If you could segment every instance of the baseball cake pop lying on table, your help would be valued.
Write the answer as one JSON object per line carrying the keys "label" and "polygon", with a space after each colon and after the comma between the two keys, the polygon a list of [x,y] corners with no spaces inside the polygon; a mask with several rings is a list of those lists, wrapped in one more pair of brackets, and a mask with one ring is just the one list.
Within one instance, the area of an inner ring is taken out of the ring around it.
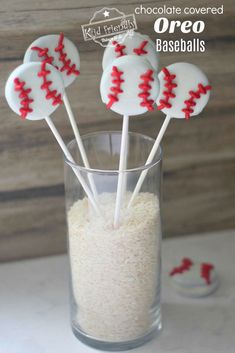
{"label": "baseball cake pop lying on table", "polygon": [[[40,37],[33,42],[26,51],[24,58],[24,63],[33,62],[41,62],[48,63],[54,66],[61,74],[65,87],[71,85],[80,73],[80,58],[78,50],[71,40],[65,37],[63,33],[59,35],[48,35]],[[78,147],[85,167],[90,168],[89,162],[86,153],[77,124],[66,93],[65,90],[62,98],[65,105]],[[94,196],[97,201],[98,196],[95,184],[92,176],[90,173],[88,178]]]}
{"label": "baseball cake pop lying on table", "polygon": [[[34,62],[20,65],[11,73],[6,83],[5,92],[6,99],[11,109],[24,119],[31,120],[40,120],[45,119],[66,157],[70,162],[75,163],[72,156],[66,146],[50,117],[50,116],[62,102],[62,98],[64,91],[64,84],[60,72],[53,66],[45,62]],[[97,213],[100,214],[99,208],[89,188],[80,173],[76,168],[72,168]]]}
{"label": "baseball cake pop lying on table", "polygon": [[124,173],[127,155],[128,131],[129,116],[138,115],[154,109],[154,104],[159,92],[159,83],[156,72],[152,67],[149,61],[144,58],[132,55],[126,55],[114,60],[111,65],[108,66],[103,73],[100,86],[101,98],[108,108],[119,114],[123,115],[123,123],[121,144],[118,181],[116,202],[114,220],[114,227],[118,227],[120,219],[120,214],[121,204],[124,186]]}
{"label": "baseball cake pop lying on table", "polygon": [[126,33],[118,35],[110,39],[109,43],[104,52],[102,64],[104,70],[111,64],[112,64],[115,59],[122,56],[129,55],[135,55],[143,57],[149,61],[154,70],[158,70],[158,54],[157,54],[154,42],[146,35],[141,34],[137,32],[133,32],[129,33]]}
{"label": "baseball cake pop lying on table", "polygon": [[[193,116],[199,115],[208,102],[210,95],[211,87],[205,74],[196,66],[192,64],[183,62],[181,63],[175,63],[162,69],[158,76],[160,84],[160,91],[157,100],[158,109],[165,113],[166,117],[152,149],[146,162],[147,165],[152,162],[171,118],[176,118],[189,120]],[[142,185],[148,170],[144,170],[141,174],[138,181],[129,203],[128,207],[130,207],[135,197],[138,193]]]}
{"label": "baseball cake pop lying on table", "polygon": [[219,283],[217,274],[213,264],[205,262],[196,262],[189,258],[182,258],[180,265],[175,266],[170,272],[171,284],[176,291],[181,295],[196,298],[207,296],[214,292],[217,288]]}

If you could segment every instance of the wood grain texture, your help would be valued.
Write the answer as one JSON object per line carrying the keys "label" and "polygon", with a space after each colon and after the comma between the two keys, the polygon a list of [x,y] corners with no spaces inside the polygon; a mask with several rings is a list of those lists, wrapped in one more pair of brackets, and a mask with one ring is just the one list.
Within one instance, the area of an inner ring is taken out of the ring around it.
{"label": "wood grain texture", "polygon": [[[203,15],[207,28],[201,37],[207,41],[207,50],[205,54],[177,53],[161,53],[161,66],[177,61],[189,61],[201,67],[207,74],[213,86],[213,92],[209,105],[198,119],[193,119],[189,122],[175,120],[171,122],[163,141],[164,155],[163,213],[164,225],[164,236],[173,236],[235,227],[235,172],[234,65],[234,0],[225,0],[224,5],[226,13],[222,16]],[[65,222],[62,156],[47,127],[44,122],[23,122],[7,107],[2,88],[0,94],[1,133],[0,146],[0,261],[10,260],[59,253],[65,251]],[[103,49],[96,44],[84,42],[82,38],[81,25],[87,22],[95,10],[105,6],[116,7],[126,13],[132,13],[134,8],[141,4],[137,1],[97,0],[94,7],[94,1],[88,0],[43,0],[39,2],[24,0],[12,0],[8,2],[0,0],[0,87],[4,87],[8,75],[21,61],[27,46],[38,36],[62,31],[79,46],[81,57],[81,75],[67,91],[82,134],[97,130],[121,130],[121,121],[114,113],[107,111],[99,98],[99,82],[101,74],[101,62]],[[131,119],[130,129],[155,137],[163,121],[163,116],[160,111]],[[53,120],[67,142],[73,137],[63,106],[53,116]],[[139,30],[153,37],[153,24],[155,16],[136,16]],[[146,6],[191,6],[186,0],[142,2]],[[220,6],[220,1],[208,0],[206,6]],[[205,6],[205,2],[198,0],[196,6]],[[198,19],[195,15],[186,19]],[[184,38],[190,39],[192,35],[188,35]],[[179,32],[172,39],[179,37]]]}

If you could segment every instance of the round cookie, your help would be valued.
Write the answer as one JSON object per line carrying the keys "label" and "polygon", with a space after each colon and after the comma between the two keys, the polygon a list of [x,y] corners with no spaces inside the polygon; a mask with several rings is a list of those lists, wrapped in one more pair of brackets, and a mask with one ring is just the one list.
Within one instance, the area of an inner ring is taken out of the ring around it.
{"label": "round cookie", "polygon": [[207,296],[212,293],[217,289],[218,285],[218,277],[213,264],[208,263],[204,263],[194,262],[188,258],[184,258],[179,266],[174,267],[170,273],[171,283],[175,290],[181,295],[196,298]]}
{"label": "round cookie", "polygon": [[155,70],[159,69],[158,68],[158,54],[156,50],[154,42],[151,40],[149,36],[145,35],[135,32],[131,33],[133,34],[126,33],[118,35],[110,39],[109,43],[104,52],[102,66],[104,71],[116,58],[126,55],[137,55],[146,58],[150,63]]}
{"label": "round cookie", "polygon": [[160,83],[160,92],[157,101],[158,109],[163,111],[165,114],[175,118],[184,118],[188,119],[192,116],[198,115],[205,107],[209,99],[211,87],[205,74],[196,66],[192,64],[183,62],[181,63],[175,63],[162,69],[158,76]]}
{"label": "round cookie", "polygon": [[69,86],[76,78],[79,74],[80,64],[80,57],[77,49],[75,45],[61,33],[60,35],[49,35],[43,36],[35,40],[30,46],[27,50],[24,57],[24,63],[31,62],[45,61],[50,64],[54,66],[61,72],[65,87]]}
{"label": "round cookie", "polygon": [[159,83],[157,75],[148,61],[142,57],[131,55],[125,55],[115,60],[103,73],[100,85],[101,98],[108,108],[119,114],[131,116],[142,114],[148,111],[152,111],[154,104],[159,92]]}
{"label": "round cookie", "polygon": [[58,70],[51,65],[44,62],[35,62],[20,65],[10,74],[5,87],[5,95],[8,103],[12,110],[24,119],[33,120],[38,120],[43,119],[53,113],[58,106],[62,103],[62,98],[64,91],[63,81]]}

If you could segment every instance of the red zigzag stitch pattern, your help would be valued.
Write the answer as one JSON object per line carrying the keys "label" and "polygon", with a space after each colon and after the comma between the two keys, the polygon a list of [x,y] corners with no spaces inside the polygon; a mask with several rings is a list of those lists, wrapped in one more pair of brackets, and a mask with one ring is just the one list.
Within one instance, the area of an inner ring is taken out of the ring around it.
{"label": "red zigzag stitch pattern", "polygon": [[210,279],[211,272],[214,268],[215,267],[211,264],[207,263],[202,263],[201,268],[201,277],[205,279],[205,280],[208,285],[211,284],[211,277]]}
{"label": "red zigzag stitch pattern", "polygon": [[48,81],[47,77],[51,72],[51,71],[46,69],[46,67],[47,63],[45,61],[41,63],[41,69],[38,73],[38,77],[42,78],[43,80],[43,84],[41,85],[41,89],[46,91],[46,99],[48,100],[52,99],[53,100],[52,105],[54,106],[62,103],[62,98],[61,94],[57,94],[57,90],[51,90],[50,87],[51,83],[52,85],[52,81]]}
{"label": "red zigzag stitch pattern", "polygon": [[110,91],[113,93],[108,94],[109,101],[106,106],[107,108],[111,108],[113,104],[119,100],[117,96],[124,91],[121,89],[121,85],[124,81],[121,77],[123,74],[123,72],[118,70],[119,69],[115,66],[113,66],[112,69],[111,76],[113,77],[112,82],[115,85],[111,86]]}
{"label": "red zigzag stitch pattern", "polygon": [[80,71],[76,69],[76,65],[74,64],[71,65],[71,60],[69,59],[67,59],[67,53],[64,52],[64,43],[63,45],[64,39],[64,35],[65,34],[61,33],[59,38],[58,45],[54,50],[59,53],[59,59],[62,63],[63,65],[60,69],[61,73],[62,72],[66,71],[66,73],[68,76],[72,74],[77,75],[81,74],[80,73]]}
{"label": "red zigzag stitch pattern", "polygon": [[33,110],[30,106],[30,104],[34,101],[31,97],[30,99],[29,93],[31,92],[31,88],[24,88],[25,84],[25,82],[20,80],[19,78],[15,78],[14,81],[14,87],[15,91],[20,91],[19,98],[23,100],[20,101],[21,107],[20,109],[19,109],[21,117],[24,119],[26,119],[27,115],[33,111]]}
{"label": "red zigzag stitch pattern", "polygon": [[173,93],[173,89],[177,87],[177,85],[174,81],[174,80],[176,77],[176,75],[170,73],[167,68],[163,68],[162,70],[165,76],[164,75],[164,79],[166,82],[164,86],[167,89],[163,91],[163,95],[166,97],[164,99],[160,99],[159,102],[160,104],[156,107],[160,110],[165,109],[163,108],[168,108],[168,109],[172,107],[172,105],[170,102],[170,98],[175,98],[175,94]]}
{"label": "red zigzag stitch pattern", "polygon": [[198,84],[198,90],[196,91],[189,91],[190,99],[184,101],[186,107],[181,110],[185,113],[185,118],[188,120],[193,112],[194,112],[194,109],[191,107],[194,107],[196,104],[195,100],[200,98],[202,94],[205,94],[213,88],[209,85],[205,86],[201,84]]}
{"label": "red zigzag stitch pattern", "polygon": [[143,49],[145,48],[145,47],[148,43],[148,41],[146,40],[144,41],[140,44],[139,48],[135,48],[134,47],[133,52],[140,56],[141,55],[147,54],[147,51]]}
{"label": "red zigzag stitch pattern", "polygon": [[143,107],[146,107],[149,111],[153,111],[154,110],[153,106],[154,102],[153,100],[148,98],[150,95],[150,91],[152,87],[150,84],[151,81],[155,81],[154,80],[152,76],[153,74],[153,70],[147,70],[147,72],[140,76],[140,78],[142,81],[142,82],[138,87],[142,90],[138,95],[138,97],[142,98],[142,102],[139,104]]}
{"label": "red zigzag stitch pattern", "polygon": [[188,258],[183,258],[180,266],[173,268],[174,269],[170,272],[170,276],[174,276],[176,274],[180,274],[184,272],[189,270],[193,264],[192,260]]}
{"label": "red zigzag stitch pattern", "polygon": [[120,57],[125,55],[124,50],[126,47],[127,46],[119,44],[117,41],[112,41],[112,44],[115,45],[115,52],[119,54],[117,57]]}
{"label": "red zigzag stitch pattern", "polygon": [[[42,48],[35,46],[30,49],[36,51],[37,51],[40,58],[44,58],[43,62],[44,60],[47,63],[52,64],[54,60],[53,56],[49,56],[48,51],[50,50],[47,48]],[[58,70],[58,67],[57,68]]]}

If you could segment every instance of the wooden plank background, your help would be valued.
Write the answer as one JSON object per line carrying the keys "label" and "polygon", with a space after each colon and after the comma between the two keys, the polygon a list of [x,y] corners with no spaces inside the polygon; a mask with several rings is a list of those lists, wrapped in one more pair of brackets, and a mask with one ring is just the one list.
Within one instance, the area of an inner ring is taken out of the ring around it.
{"label": "wooden plank background", "polygon": [[[0,75],[1,99],[0,106],[1,122],[0,131],[0,261],[4,261],[59,253],[65,251],[66,228],[65,223],[63,178],[63,163],[61,154],[44,122],[23,122],[8,109],[4,97],[4,87],[7,76],[13,68],[20,64],[25,50],[32,41],[39,36],[62,31],[79,46],[82,64],[80,76],[68,91],[73,108],[78,117],[79,125],[82,133],[98,130],[121,129],[121,119],[117,119],[115,114],[106,110],[99,97],[99,82],[101,74],[101,62],[103,49],[97,44],[84,42],[82,38],[81,24],[87,23],[94,11],[105,6],[116,7],[128,14],[140,3],[134,0],[127,1],[117,0],[97,0],[94,8],[94,0],[43,0],[39,1],[21,0],[12,0],[7,2],[0,0]],[[193,54],[187,53],[161,54],[161,66],[178,61],[188,61],[198,65],[206,72],[213,86],[213,92],[209,105],[199,118],[187,122],[179,120],[171,122],[163,142],[164,154],[164,201],[163,206],[164,228],[164,236],[175,236],[235,227],[235,172],[234,61],[234,0],[224,0],[225,15],[203,15],[207,28],[201,36],[207,43],[207,51],[203,54]],[[163,115],[158,112],[131,119],[130,127],[132,131],[142,132],[155,137],[163,121]],[[52,117],[67,142],[72,138],[71,130],[65,117],[64,107],[60,107]],[[156,16],[137,16],[138,31],[151,35],[154,40],[153,23]],[[193,1],[180,0],[151,2],[142,0],[144,6],[160,6],[166,4],[170,6],[195,6]],[[210,0],[206,1],[198,0],[196,6],[221,6],[221,1]],[[192,20],[200,19],[195,16],[190,16]],[[185,39],[190,39],[192,35],[186,35]],[[167,17],[177,19],[177,15]],[[179,38],[179,33],[171,38]]]}

